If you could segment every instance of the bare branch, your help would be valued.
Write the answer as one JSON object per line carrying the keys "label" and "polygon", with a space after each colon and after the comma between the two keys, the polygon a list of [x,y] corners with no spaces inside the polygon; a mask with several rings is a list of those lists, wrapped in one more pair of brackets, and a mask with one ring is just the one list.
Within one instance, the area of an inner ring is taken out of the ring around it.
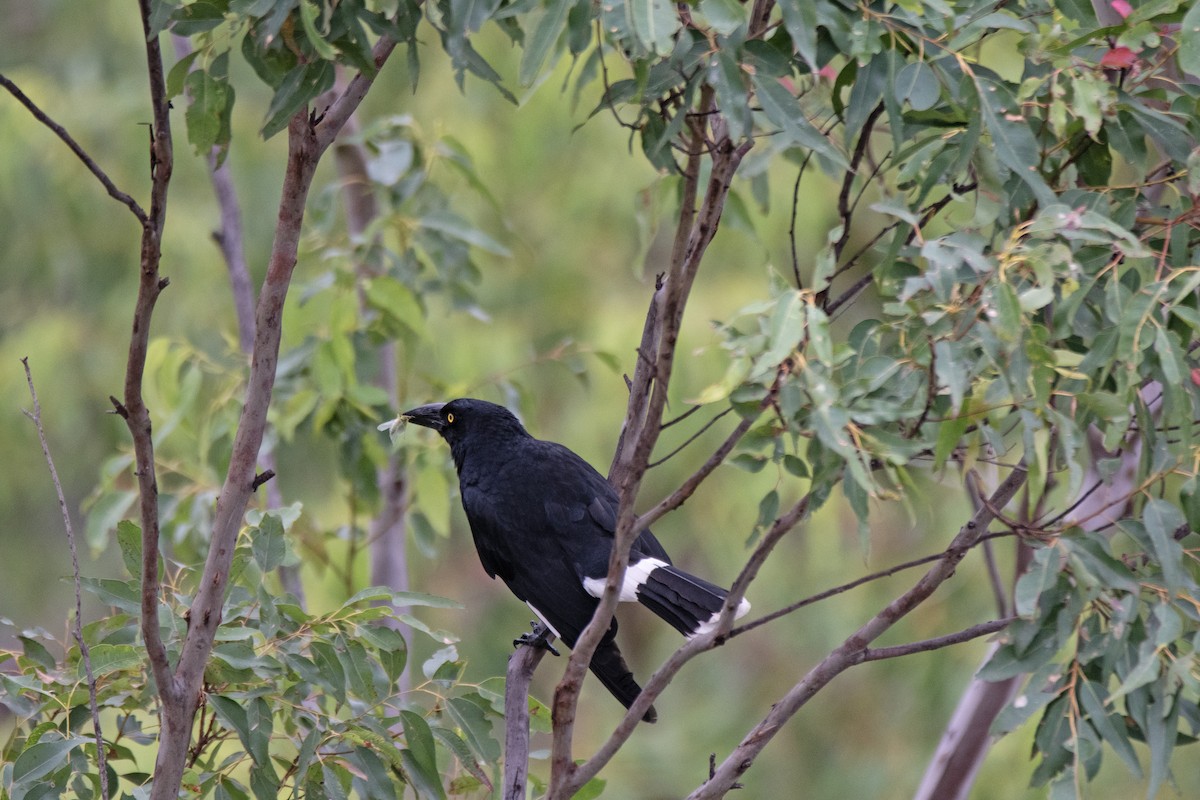
{"label": "bare branch", "polygon": [[743,418],[735,428],[699,469],[685,480],[672,494],[665,498],[638,518],[634,526],[639,530],[643,530],[667,513],[679,507],[691,497],[705,479],[725,460],[736,445],[744,436],[757,419],[757,416]]}
{"label": "bare branch", "polygon": [[995,633],[1005,628],[1014,621],[1017,617],[1006,617],[978,624],[954,633],[906,644],[880,648],[866,648],[860,651],[854,663],[863,663],[901,657],[923,652],[928,652],[962,643],[977,638]]}
{"label": "bare branch", "polygon": [[[661,458],[647,464],[648,469],[654,468],[661,465],[679,453],[695,441],[724,416],[733,411],[733,407],[731,406],[719,412],[711,419],[703,425],[682,443]],[[665,428],[666,424],[661,427]]]}
{"label": "bare branch", "polygon": [[[670,268],[664,284],[656,294],[654,308],[657,345],[652,363],[646,368],[639,357],[617,458],[609,478],[621,499],[606,585],[592,619],[578,639],[555,693],[550,797],[570,796],[564,787],[575,783],[573,775],[577,771],[571,755],[576,702],[589,662],[615,610],[620,584],[627,566],[629,550],[638,532],[633,504],[659,434],[684,310],[703,256],[716,233],[734,174],[753,144],[752,140],[735,145],[728,137],[723,118],[718,113],[705,118],[713,131],[712,161],[705,196],[698,213],[693,213],[690,202],[683,206]],[[688,168],[698,168],[704,140],[704,119],[689,118],[692,129]],[[710,86],[702,90],[702,108],[716,110]],[[636,395],[646,398],[645,407],[633,404]],[[699,176],[685,177],[685,186]],[[692,220],[689,228],[684,227],[684,220]]]}
{"label": "bare branch", "polygon": [[715,775],[689,795],[689,800],[697,800],[722,797],[742,774],[753,765],[755,759],[781,728],[805,703],[842,671],[853,665],[870,643],[929,597],[953,572],[967,551],[985,532],[994,517],[992,509],[1002,509],[1012,498],[1028,477],[1023,465],[1012,471],[991,497],[958,532],[945,553],[913,587],[895,599],[809,671],[744,738],[737,748],[722,762]]}
{"label": "bare branch", "polygon": [[[764,615],[732,629],[726,638],[733,638],[801,609],[872,582],[889,577],[910,569],[940,560],[945,557],[945,550],[895,565],[886,569],[877,571],[802,599],[775,611]],[[994,539],[1014,536],[1010,530],[980,536],[978,543],[989,543]]]}
{"label": "bare branch", "polygon": [[34,117],[58,136],[102,184],[110,196],[127,207],[143,225],[147,222],[147,215],[138,203],[128,194],[118,189],[109,177],[68,132],[45,113],[8,78],[0,72],[0,84],[32,113]]}
{"label": "bare branch", "polygon": [[314,127],[314,133],[319,150],[323,151],[331,145],[358,107],[373,83],[377,74],[393,51],[397,43],[394,39],[385,35],[378,40],[371,51],[376,71],[369,75],[361,72],[357,73],[329,107],[324,112]]}
{"label": "bare branch", "polygon": [[504,751],[504,780],[502,796],[506,800],[525,800],[529,757],[529,718],[528,701],[529,687],[536,668],[546,653],[546,648],[519,645],[509,659],[505,687],[505,723],[506,735]]}
{"label": "bare branch", "polygon": [[[158,494],[151,419],[142,396],[142,385],[153,313],[158,297],[169,282],[159,274],[162,234],[165,223],[167,193],[173,169],[173,153],[167,95],[158,36],[149,36],[150,0],[139,0],[145,43],[153,120],[150,149],[151,201],[149,213],[142,217],[139,281],[125,374],[123,400],[119,408],[130,432],[134,450],[142,540],[141,587],[141,632],[148,659],[164,709],[180,698],[160,631],[158,617],[160,591]],[[159,750],[160,764],[164,752]]]}
{"label": "bare branch", "polygon": [[75,596],[75,620],[73,634],[80,649],[80,655],[85,670],[94,735],[97,751],[97,767],[99,772],[102,796],[106,800],[109,796],[106,748],[102,734],[98,708],[96,681],[93,673],[89,646],[82,635],[82,601],[81,576],[73,524],[59,476],[49,448],[41,417],[41,409],[27,357],[21,358],[33,406],[33,411],[22,411],[35,425],[45,461],[49,470],[56,493],[66,533],[72,565]]}

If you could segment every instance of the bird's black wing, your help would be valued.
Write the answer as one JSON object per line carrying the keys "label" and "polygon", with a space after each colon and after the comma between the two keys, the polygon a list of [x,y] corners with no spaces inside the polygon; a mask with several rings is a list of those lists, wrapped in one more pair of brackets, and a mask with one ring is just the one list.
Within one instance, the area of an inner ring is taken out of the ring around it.
{"label": "bird's black wing", "polygon": [[[547,510],[561,524],[565,523],[580,527],[585,521],[589,522],[587,533],[598,536],[603,542],[603,570],[600,574],[606,574],[612,539],[615,533],[619,508],[619,499],[611,484],[589,464],[564,446],[548,442],[541,442],[554,453],[550,461],[562,465],[564,475],[570,478],[566,489],[547,499]],[[631,549],[631,561],[646,557],[659,559],[669,564],[671,559],[661,544],[650,531],[646,530],[637,537]],[[598,573],[589,569],[588,576],[595,577]]]}
{"label": "bird's black wing", "polygon": [[[555,505],[541,499],[548,492],[560,496],[564,488],[562,481],[547,481],[547,474],[535,460],[525,460],[493,477],[504,479],[486,483],[461,485],[463,504],[481,563],[490,576],[500,578],[519,599],[529,604],[571,648],[595,611],[597,600],[584,590],[579,561],[598,557],[594,551],[601,545],[600,534],[586,517],[583,506],[576,504],[575,510],[550,511]],[[610,639],[616,630],[615,621],[605,639]]]}
{"label": "bird's black wing", "polygon": [[462,484],[461,489],[462,504],[467,517],[481,564],[488,575],[493,578],[498,577],[507,584],[513,576],[513,567],[511,549],[507,544],[508,538],[505,532],[503,519],[496,512],[496,506],[491,497],[477,486]]}

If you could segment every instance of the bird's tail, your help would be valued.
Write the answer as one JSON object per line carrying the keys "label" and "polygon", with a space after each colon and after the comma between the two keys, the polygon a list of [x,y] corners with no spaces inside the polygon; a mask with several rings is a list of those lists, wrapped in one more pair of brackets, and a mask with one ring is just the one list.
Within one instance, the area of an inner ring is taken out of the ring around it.
{"label": "bird's tail", "polygon": [[[594,653],[590,665],[591,670],[601,682],[625,707],[629,708],[641,692],[641,687],[636,681],[614,641],[601,642]],[[652,705],[643,716],[643,721],[650,723],[656,722],[658,716]]]}
{"label": "bird's tail", "polygon": [[[638,586],[636,592],[637,600],[675,628],[689,638],[709,632],[716,624],[728,593],[726,590],[668,564],[664,564],[654,568]],[[733,616],[738,619],[750,610],[750,603],[743,598]]]}

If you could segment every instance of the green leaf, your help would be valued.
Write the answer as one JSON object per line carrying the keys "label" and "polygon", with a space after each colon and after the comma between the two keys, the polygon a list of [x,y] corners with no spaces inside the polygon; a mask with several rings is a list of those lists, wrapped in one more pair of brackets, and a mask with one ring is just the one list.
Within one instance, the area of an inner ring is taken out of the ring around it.
{"label": "green leaf", "polygon": [[785,27],[797,52],[813,73],[819,69],[817,54],[818,12],[816,3],[804,2],[783,2],[779,4]]}
{"label": "green leaf", "polygon": [[439,210],[422,217],[418,221],[422,227],[439,232],[496,255],[507,257],[511,255],[510,251],[504,246],[486,234],[472,226],[460,217],[452,212]]}
{"label": "green leaf", "polygon": [[134,580],[130,582],[107,579],[98,579],[83,577],[81,581],[83,586],[103,603],[131,613],[140,613],[141,601],[140,584]]}
{"label": "green leaf", "polygon": [[29,785],[64,765],[71,751],[87,742],[81,738],[71,738],[61,740],[44,742],[40,741],[24,749],[12,764],[12,779],[14,787]]}
{"label": "green leaf", "polygon": [[306,38],[316,51],[320,59],[334,60],[338,52],[321,34],[317,29],[317,17],[322,13],[320,5],[312,0],[300,0],[299,9],[301,21]]}
{"label": "green leaf", "polygon": [[211,71],[194,70],[187,75],[184,83],[190,99],[185,115],[189,141],[198,155],[205,156],[216,146],[223,150],[228,147],[231,137],[230,118],[234,101],[234,91],[227,78],[214,76]]}
{"label": "green leaf", "polygon": [[1200,5],[1192,4],[1190,9],[1185,15],[1180,26],[1178,37],[1179,44],[1178,55],[1179,65],[1182,71],[1194,75],[1200,75]]}
{"label": "green leaf", "polygon": [[489,762],[498,760],[501,755],[501,747],[492,735],[492,725],[487,716],[490,707],[482,697],[474,694],[469,694],[463,697],[453,697],[448,700],[446,708],[455,722],[464,733],[474,753],[480,758]]}
{"label": "green leaf", "polygon": [[179,96],[184,90],[184,83],[195,60],[202,53],[198,49],[182,57],[170,70],[166,80],[167,96],[169,100]]}
{"label": "green leaf", "polygon": [[265,121],[261,132],[264,139],[268,139],[286,128],[293,116],[311,100],[332,87],[335,76],[334,65],[328,61],[317,61],[306,64],[299,64],[287,73],[276,90],[267,112]]}
{"label": "green leaf", "polygon": [[606,786],[606,780],[598,778],[592,778],[572,796],[572,800],[593,800],[601,796]]}
{"label": "green leaf", "polygon": [[838,168],[849,169],[849,164],[846,158],[830,139],[822,134],[807,118],[797,98],[776,79],[768,76],[754,75],[752,81],[756,96],[770,122],[778,127],[793,141],[818,153]]}
{"label": "green leaf", "polygon": [[57,661],[47,648],[37,639],[30,636],[23,635],[18,638],[22,641],[24,656],[48,672],[52,672],[57,669]]}
{"label": "green leaf", "polygon": [[[98,677],[114,672],[138,667],[142,665],[144,651],[130,644],[114,644],[103,643],[90,646],[89,655],[93,676]],[[79,673],[81,678],[85,678],[82,658],[79,664]]]}
{"label": "green leaf", "polygon": [[1043,593],[1055,584],[1059,569],[1059,554],[1056,548],[1047,546],[1035,550],[1033,560],[1026,571],[1020,577],[1014,592],[1015,608],[1017,615],[1030,616],[1036,611],[1038,600]]}
{"label": "green leaf", "polygon": [[1021,107],[1006,86],[996,81],[983,78],[976,80],[984,126],[991,136],[994,150],[997,158],[1027,184],[1042,207],[1053,205],[1056,197],[1036,167],[1041,161],[1040,149]]}
{"label": "green leaf", "polygon": [[262,571],[268,572],[283,564],[287,551],[284,529],[280,518],[274,514],[268,514],[263,519],[258,527],[250,531],[253,552],[255,560]]}
{"label": "green leaf", "polygon": [[709,60],[709,78],[716,92],[718,104],[725,117],[730,138],[736,142],[751,134],[753,122],[745,73],[732,52],[726,49],[720,49]]}
{"label": "green leaf", "polygon": [[491,788],[491,782],[488,776],[479,763],[465,741],[452,731],[439,726],[431,728],[433,735],[449,749],[468,772],[483,784]]}
{"label": "green leaf", "polygon": [[700,13],[708,20],[712,29],[724,36],[728,36],[747,23],[748,17],[747,7],[734,0],[700,0],[698,8]]}
{"label": "green leaf", "polygon": [[941,86],[933,69],[923,61],[915,61],[904,65],[896,76],[894,88],[895,97],[898,102],[907,101],[914,111],[924,111],[934,107],[940,95]]}
{"label": "green leaf", "polygon": [[662,55],[668,54],[673,48],[674,33],[678,26],[678,20],[675,14],[673,5],[665,0],[627,0],[624,4],[627,24],[639,41],[648,51]]}
{"label": "green leaf", "polygon": [[1155,558],[1163,572],[1163,577],[1168,589],[1173,593],[1183,588],[1188,582],[1187,574],[1182,566],[1183,558],[1181,545],[1174,537],[1175,531],[1187,524],[1182,512],[1174,505],[1164,500],[1154,498],[1147,502],[1143,514],[1143,521],[1152,546]]}
{"label": "green leaf", "polygon": [[409,333],[419,338],[426,338],[426,326],[425,311],[415,293],[408,287],[391,276],[379,276],[363,283],[365,297],[369,306],[379,311],[389,323],[388,330],[395,334]]}
{"label": "green leaf", "polygon": [[539,75],[550,51],[557,41],[566,25],[567,16],[575,0],[550,0],[540,15],[532,15],[527,30],[531,30],[526,39],[520,63],[518,81],[523,86],[531,86]]}
{"label": "green leaf", "polygon": [[117,525],[116,536],[123,562],[130,575],[134,577],[140,577],[142,568],[142,540],[140,527],[132,521],[122,519]]}
{"label": "green leaf", "polygon": [[420,796],[440,799],[445,797],[437,764],[433,735],[429,726],[424,718],[412,711],[402,710],[400,714],[407,746],[401,751],[401,755],[414,786]]}

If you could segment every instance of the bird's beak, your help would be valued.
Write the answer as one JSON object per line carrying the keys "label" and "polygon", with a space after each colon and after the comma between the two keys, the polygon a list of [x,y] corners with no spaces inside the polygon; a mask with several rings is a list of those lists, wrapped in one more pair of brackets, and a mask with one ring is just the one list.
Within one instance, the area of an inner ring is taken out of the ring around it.
{"label": "bird's beak", "polygon": [[439,432],[444,428],[444,422],[440,414],[445,403],[434,403],[416,407],[399,415],[401,420],[432,429]]}

